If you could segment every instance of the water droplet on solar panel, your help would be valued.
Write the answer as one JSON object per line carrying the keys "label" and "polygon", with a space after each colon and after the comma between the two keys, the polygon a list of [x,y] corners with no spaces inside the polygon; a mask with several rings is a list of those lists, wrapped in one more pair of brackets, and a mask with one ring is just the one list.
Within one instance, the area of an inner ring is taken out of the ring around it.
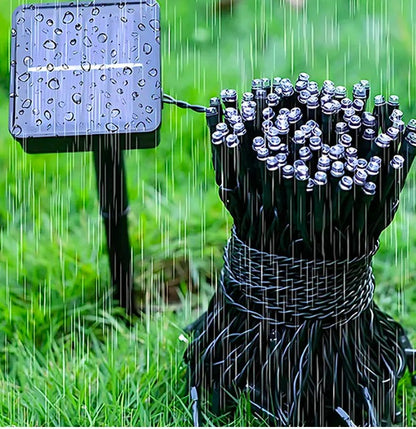
{"label": "water droplet on solar panel", "polygon": [[114,132],[118,131],[119,127],[115,124],[111,123],[107,123],[106,125],[106,129],[110,132]]}
{"label": "water droplet on solar panel", "polygon": [[110,82],[114,85],[118,84],[117,83],[116,79],[112,78],[111,77]]}
{"label": "water droplet on solar panel", "polygon": [[65,102],[63,101],[59,101],[58,103],[58,107],[63,108],[65,106]]}
{"label": "water droplet on solar panel", "polygon": [[146,83],[146,80],[144,79],[140,79],[138,82],[138,86],[140,87],[144,87]]}
{"label": "water droplet on solar panel", "polygon": [[76,39],[72,39],[70,42],[70,43],[73,47],[76,43]]}
{"label": "water droplet on solar panel", "polygon": [[120,19],[123,23],[127,23],[128,21],[126,17],[121,17]]}
{"label": "water droplet on solar panel", "polygon": [[47,69],[50,73],[51,72],[54,70],[54,65],[50,63],[47,65]]}
{"label": "water droplet on solar panel", "polygon": [[19,115],[23,115],[24,114],[24,110],[20,110],[19,113]]}
{"label": "water droplet on solar panel", "polygon": [[136,125],[136,129],[140,132],[142,132],[146,131],[146,126],[144,122],[140,122]]}
{"label": "water droplet on solar panel", "polygon": [[138,26],[138,28],[142,31],[143,31],[147,28],[146,27],[144,23],[140,23]]}
{"label": "water droplet on solar panel", "polygon": [[27,66],[32,66],[33,64],[33,58],[29,56],[27,56],[23,59],[23,63]]}
{"label": "water droplet on solar panel", "polygon": [[113,49],[110,54],[111,54],[111,58],[112,56],[113,58],[117,56],[117,50]]}
{"label": "water droplet on solar panel", "polygon": [[52,104],[54,100],[53,98],[49,98],[47,101],[48,104]]}
{"label": "water droplet on solar panel", "polygon": [[72,99],[75,104],[81,104],[82,98],[80,93],[76,93],[72,95]]}
{"label": "water droplet on solar panel", "polygon": [[54,23],[52,19],[48,19],[46,22],[47,25],[49,26],[53,26]]}
{"label": "water droplet on solar panel", "polygon": [[148,74],[153,77],[157,76],[158,73],[156,68],[151,68],[153,69],[149,70]]}
{"label": "water droplet on solar panel", "polygon": [[64,14],[63,20],[62,20],[64,24],[69,24],[73,22],[74,18],[74,16],[72,12],[68,11]]}
{"label": "water droplet on solar panel", "polygon": [[14,37],[15,37],[17,33],[15,29],[13,27],[11,30],[11,36]]}
{"label": "water droplet on solar panel", "polygon": [[45,118],[48,120],[50,120],[52,116],[50,111],[48,110],[47,109],[44,113]]}
{"label": "water droplet on solar panel", "polygon": [[78,22],[75,26],[75,28],[78,32],[79,31],[82,29],[82,25],[79,23]]}
{"label": "water droplet on solar panel", "polygon": [[132,68],[131,68],[127,66],[125,67],[124,67],[123,71],[124,75],[131,75],[133,72]]}
{"label": "water droplet on solar panel", "polygon": [[89,61],[85,61],[81,63],[81,67],[83,71],[88,72],[91,70],[91,63],[87,62]]}
{"label": "water droplet on solar panel", "polygon": [[32,103],[32,100],[30,99],[26,99],[22,104],[22,108],[26,109],[30,107]]}
{"label": "water droplet on solar panel", "polygon": [[36,125],[38,126],[42,125],[42,120],[41,119],[37,119],[36,121]]}
{"label": "water droplet on solar panel", "polygon": [[83,41],[84,46],[88,47],[92,47],[93,45],[93,44],[91,40],[88,36],[84,36]]}
{"label": "water droplet on solar panel", "polygon": [[22,132],[22,128],[18,125],[15,125],[12,130],[12,134],[15,136],[19,136]]}
{"label": "water droplet on solar panel", "polygon": [[67,112],[65,115],[65,120],[68,121],[72,121],[74,118],[74,113],[72,112]]}
{"label": "water droplet on solar panel", "polygon": [[146,106],[145,111],[150,114],[153,113],[153,109],[154,111],[153,107],[149,106]]}
{"label": "water droplet on solar panel", "polygon": [[23,82],[27,82],[30,78],[30,73],[26,72],[22,74],[18,77],[19,80]]}
{"label": "water droplet on solar panel", "polygon": [[139,97],[139,93],[137,92],[133,92],[132,95],[132,97],[134,101]]}
{"label": "water droplet on solar panel", "polygon": [[93,110],[93,106],[91,104],[87,104],[87,111],[90,112]]}
{"label": "water droplet on solar panel", "polygon": [[126,3],[124,2],[120,2],[119,4],[118,2],[118,6],[121,10],[122,9],[126,6]]}
{"label": "water droplet on solar panel", "polygon": [[46,40],[43,45],[46,49],[51,50],[52,50],[56,49],[57,45],[58,44],[54,41],[49,39],[50,40]]}
{"label": "water droplet on solar panel", "polygon": [[53,90],[58,90],[60,87],[60,83],[58,79],[56,78],[51,78],[48,83],[48,87]]}
{"label": "water droplet on solar panel", "polygon": [[111,117],[115,118],[116,117],[120,114],[120,110],[118,109],[113,109],[111,112]]}
{"label": "water droplet on solar panel", "polygon": [[149,55],[152,51],[152,47],[149,43],[145,43],[143,46],[143,50],[145,54]]}
{"label": "water droplet on solar panel", "polygon": [[44,18],[43,14],[40,13],[35,16],[35,20],[38,22],[42,22]]}
{"label": "water droplet on solar panel", "polygon": [[98,7],[94,7],[91,12],[92,14],[92,15],[96,16],[100,13],[100,9]]}
{"label": "water droplet on solar panel", "polygon": [[17,63],[15,60],[13,60],[10,62],[10,66],[12,67],[15,67]]}
{"label": "water droplet on solar panel", "polygon": [[107,34],[103,33],[100,33],[97,38],[98,42],[103,43],[105,43],[106,42],[108,38]]}
{"label": "water droplet on solar panel", "polygon": [[104,81],[108,78],[107,77],[105,74],[103,75],[99,78],[103,81]]}
{"label": "water droplet on solar panel", "polygon": [[152,29],[156,31],[160,31],[160,21],[156,19],[153,19],[149,21],[149,24]]}
{"label": "water droplet on solar panel", "polygon": [[121,95],[121,94],[125,93],[124,92],[122,88],[118,88],[117,91],[117,93]]}
{"label": "water droplet on solar panel", "polygon": [[36,108],[32,110],[33,115],[38,116],[40,113],[39,109]]}
{"label": "water droplet on solar panel", "polygon": [[57,28],[54,30],[55,34],[60,35],[63,33],[63,30],[59,28]]}

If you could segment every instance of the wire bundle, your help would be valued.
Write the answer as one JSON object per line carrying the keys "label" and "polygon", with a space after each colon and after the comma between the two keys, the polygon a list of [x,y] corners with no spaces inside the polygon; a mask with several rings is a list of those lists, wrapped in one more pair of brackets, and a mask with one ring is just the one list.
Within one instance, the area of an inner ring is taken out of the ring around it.
{"label": "wire bundle", "polygon": [[397,383],[404,373],[406,365],[414,372],[409,341],[402,327],[378,308],[373,301],[374,280],[371,269],[371,259],[377,249],[379,234],[390,224],[398,207],[400,193],[416,154],[416,119],[405,125],[397,96],[375,96],[372,112],[367,110],[370,88],[368,81],[362,81],[353,86],[352,98],[348,98],[346,88],[327,80],[321,88],[302,72],[294,84],[288,79],[254,79],[251,92],[244,92],[240,106],[236,90],[222,90],[220,98],[212,98],[206,114],[211,136],[214,169],[221,199],[234,219],[233,233],[224,255],[225,263],[217,291],[207,311],[191,328],[195,337],[186,354],[190,369],[190,378],[194,400],[198,392],[216,414],[235,408],[235,399],[247,392],[253,410],[277,426],[298,425],[390,425],[399,416],[394,402]]}

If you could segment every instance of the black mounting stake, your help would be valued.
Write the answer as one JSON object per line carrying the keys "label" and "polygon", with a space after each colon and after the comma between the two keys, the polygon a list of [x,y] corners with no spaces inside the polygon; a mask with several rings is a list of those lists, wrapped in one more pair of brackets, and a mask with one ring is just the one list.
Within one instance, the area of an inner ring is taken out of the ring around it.
{"label": "black mounting stake", "polygon": [[132,254],[128,231],[128,215],[129,209],[124,164],[123,152],[117,146],[106,144],[94,151],[94,160],[101,214],[103,218],[105,228],[112,283],[115,290],[115,297],[130,316],[136,312],[133,294],[133,283]]}

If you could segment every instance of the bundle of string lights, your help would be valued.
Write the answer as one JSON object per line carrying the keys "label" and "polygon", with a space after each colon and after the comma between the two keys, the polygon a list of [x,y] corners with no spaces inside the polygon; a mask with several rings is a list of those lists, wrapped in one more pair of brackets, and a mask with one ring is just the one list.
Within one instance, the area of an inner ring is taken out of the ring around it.
{"label": "bundle of string lights", "polygon": [[212,98],[206,114],[211,137],[213,161],[220,198],[234,220],[231,237],[225,249],[224,264],[217,290],[206,313],[192,326],[193,340],[186,353],[190,369],[190,382],[196,406],[195,424],[206,406],[218,415],[234,410],[241,395],[247,395],[253,411],[277,426],[302,425],[316,426],[329,425],[369,426],[390,425],[399,419],[395,396],[398,382],[408,368],[414,372],[411,346],[403,328],[376,305],[373,298],[375,284],[371,264],[378,247],[380,233],[392,222],[399,204],[399,196],[416,153],[416,119],[404,124],[398,96],[375,96],[373,108],[369,109],[370,86],[366,80],[355,84],[350,99],[346,88],[325,80],[321,88],[302,72],[294,84],[288,79],[254,79],[251,91],[243,94],[240,104],[236,90],[223,90],[220,97]]}

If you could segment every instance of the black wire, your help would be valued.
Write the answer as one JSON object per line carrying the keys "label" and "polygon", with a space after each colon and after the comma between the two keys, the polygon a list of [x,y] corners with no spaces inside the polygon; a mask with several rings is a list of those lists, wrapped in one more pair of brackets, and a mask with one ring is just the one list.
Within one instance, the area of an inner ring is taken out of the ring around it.
{"label": "black wire", "polygon": [[201,113],[206,113],[207,109],[206,107],[198,105],[193,105],[184,101],[174,99],[171,95],[163,94],[163,103],[168,104],[176,105],[177,107],[185,109],[190,109],[196,112]]}

